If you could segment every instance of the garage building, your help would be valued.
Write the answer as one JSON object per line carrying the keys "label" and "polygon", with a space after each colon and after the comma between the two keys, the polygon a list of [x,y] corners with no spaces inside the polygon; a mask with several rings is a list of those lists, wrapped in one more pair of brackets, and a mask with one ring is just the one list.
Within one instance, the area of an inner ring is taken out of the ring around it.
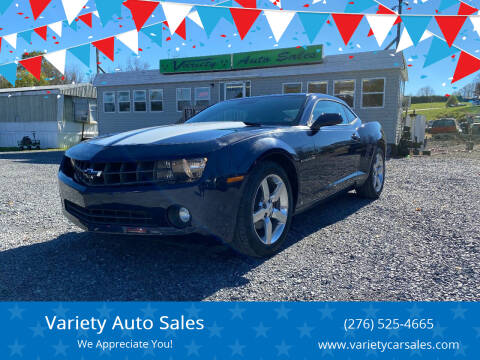
{"label": "garage building", "polygon": [[160,60],[160,70],[153,70],[99,74],[94,81],[98,95],[98,112],[99,134],[105,134],[179,122],[189,113],[197,111],[217,102],[232,98],[287,93],[324,93],[339,97],[346,101],[364,121],[378,121],[383,125],[389,144],[398,144],[402,130],[401,109],[404,87],[408,74],[403,54],[392,51],[381,51],[323,56],[323,45],[191,58],[181,58]]}
{"label": "garage building", "polygon": [[81,142],[82,134],[86,137],[92,137],[98,134],[96,119],[96,89],[90,84],[70,84],[68,85],[42,86],[38,87],[0,89],[0,109],[2,116],[0,116],[0,147],[16,147],[18,143],[25,136],[39,140],[41,148],[65,148]]}

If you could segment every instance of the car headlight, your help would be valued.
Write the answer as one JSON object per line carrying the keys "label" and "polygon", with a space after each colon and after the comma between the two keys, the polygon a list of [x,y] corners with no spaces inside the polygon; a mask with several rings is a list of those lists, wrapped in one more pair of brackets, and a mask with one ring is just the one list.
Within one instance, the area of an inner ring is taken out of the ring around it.
{"label": "car headlight", "polygon": [[157,161],[155,165],[155,174],[156,180],[163,181],[188,182],[194,181],[202,177],[208,158],[197,158],[195,159],[182,159],[170,161]]}

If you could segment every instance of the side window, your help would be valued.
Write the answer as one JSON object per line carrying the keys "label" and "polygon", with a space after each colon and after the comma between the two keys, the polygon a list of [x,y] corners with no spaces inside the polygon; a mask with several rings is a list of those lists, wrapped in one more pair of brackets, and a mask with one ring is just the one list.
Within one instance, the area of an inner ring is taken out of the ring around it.
{"label": "side window", "polygon": [[146,90],[135,90],[134,93],[134,111],[137,112],[146,112],[147,109],[146,104]]}
{"label": "side window", "polygon": [[344,119],[344,124],[348,124],[352,122],[357,118],[355,114],[348,108],[347,107],[342,105],[345,114]]}
{"label": "side window", "polygon": [[345,119],[344,106],[339,103],[331,101],[325,100],[322,100],[318,101],[314,108],[312,112],[312,121],[314,121],[321,115],[325,113],[336,113],[341,115],[344,120],[343,123],[345,123]]}
{"label": "side window", "polygon": [[116,111],[115,102],[115,93],[113,92],[104,92],[103,94],[103,98],[104,112],[107,113],[112,113]]}

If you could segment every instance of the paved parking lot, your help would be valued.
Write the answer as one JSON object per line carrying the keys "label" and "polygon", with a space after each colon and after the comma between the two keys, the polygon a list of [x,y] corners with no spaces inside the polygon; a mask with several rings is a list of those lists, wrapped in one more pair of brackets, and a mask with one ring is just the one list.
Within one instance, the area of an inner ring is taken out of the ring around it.
{"label": "paved parking lot", "polygon": [[61,213],[56,181],[56,174],[62,152],[46,152],[0,153],[0,300],[297,300],[316,300],[337,301],[362,300],[480,300],[480,151],[469,154],[460,152],[434,156],[388,161],[386,188],[380,200],[373,202],[359,199],[352,193],[333,202],[319,206],[295,218],[286,250],[271,259],[259,260],[240,257],[211,238],[197,236],[158,239],[87,234],[64,219]]}

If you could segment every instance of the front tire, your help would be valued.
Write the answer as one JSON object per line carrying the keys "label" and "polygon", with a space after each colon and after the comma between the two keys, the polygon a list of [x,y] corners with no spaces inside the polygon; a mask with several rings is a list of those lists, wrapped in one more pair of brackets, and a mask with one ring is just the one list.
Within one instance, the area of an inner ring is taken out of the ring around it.
{"label": "front tire", "polygon": [[362,197],[370,199],[378,199],[380,195],[383,190],[385,178],[385,156],[384,152],[381,148],[377,148],[373,158],[368,177],[364,184],[356,189],[357,194]]}
{"label": "front tire", "polygon": [[284,169],[274,162],[264,162],[255,167],[252,173],[248,176],[238,213],[236,229],[232,247],[239,252],[252,257],[269,257],[279,252],[282,248],[287,236],[292,220],[294,206],[291,185]]}

